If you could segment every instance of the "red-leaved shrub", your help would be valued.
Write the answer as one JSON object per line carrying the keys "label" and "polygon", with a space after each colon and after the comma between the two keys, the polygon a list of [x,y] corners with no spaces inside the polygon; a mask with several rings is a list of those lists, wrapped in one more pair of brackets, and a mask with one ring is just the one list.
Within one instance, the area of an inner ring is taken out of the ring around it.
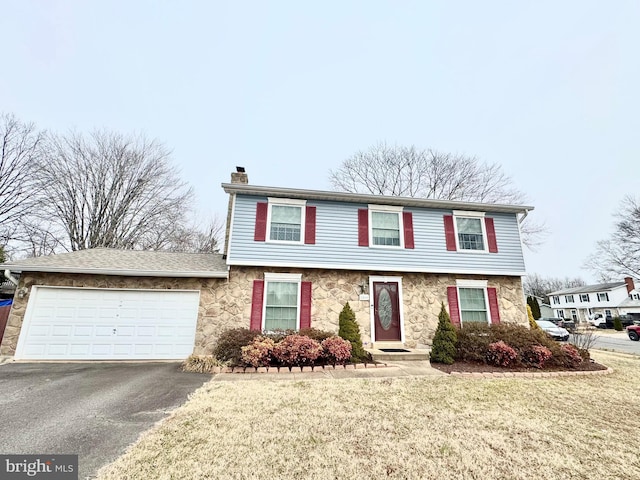
{"label": "red-leaved shrub", "polygon": [[258,336],[249,344],[241,348],[242,354],[241,358],[243,363],[254,367],[267,366],[269,365],[272,357],[275,344],[272,339]]}
{"label": "red-leaved shrub", "polygon": [[273,353],[274,357],[282,364],[288,366],[300,366],[313,364],[316,359],[322,354],[322,347],[318,342],[308,337],[294,334],[286,337],[274,346]]}
{"label": "red-leaved shrub", "polygon": [[322,341],[321,345],[324,351],[324,356],[330,364],[339,364],[344,363],[349,360],[351,356],[352,346],[350,342],[337,336],[332,336]]}
{"label": "red-leaved shrub", "polygon": [[523,350],[521,353],[522,362],[526,365],[541,369],[546,361],[552,357],[552,353],[551,350],[544,346],[540,345],[533,345]]}
{"label": "red-leaved shrub", "polygon": [[583,362],[583,358],[578,350],[575,346],[570,344],[566,344],[561,346],[561,350],[566,354],[566,360],[567,366],[574,367],[574,368],[578,366]]}
{"label": "red-leaved shrub", "polygon": [[486,356],[486,361],[490,364],[505,367],[510,365],[517,356],[516,350],[502,341],[498,341],[488,345]]}

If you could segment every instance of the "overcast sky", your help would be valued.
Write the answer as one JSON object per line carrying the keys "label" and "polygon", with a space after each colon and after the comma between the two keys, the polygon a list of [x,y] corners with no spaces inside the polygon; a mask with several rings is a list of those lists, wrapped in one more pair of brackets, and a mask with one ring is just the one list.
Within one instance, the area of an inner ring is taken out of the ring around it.
{"label": "overcast sky", "polygon": [[355,152],[381,141],[471,155],[500,164],[536,208],[534,216],[550,228],[546,243],[536,252],[526,252],[527,271],[554,276],[594,277],[580,268],[596,242],[612,232],[613,214],[624,194],[640,195],[640,2],[634,1],[488,1],[390,2],[360,1],[287,2],[141,1],[49,1],[3,0],[0,15],[2,58],[0,65],[0,109],[50,130],[107,128],[123,132],[141,131],[170,147],[185,179],[194,186],[201,215],[225,214],[227,199],[220,186],[237,164],[246,167],[251,184],[330,190],[327,171]]}

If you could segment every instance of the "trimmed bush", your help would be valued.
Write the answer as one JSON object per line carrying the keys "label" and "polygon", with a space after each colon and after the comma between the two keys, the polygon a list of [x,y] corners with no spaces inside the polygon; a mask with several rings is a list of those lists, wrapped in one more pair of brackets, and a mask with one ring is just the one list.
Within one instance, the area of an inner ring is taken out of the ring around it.
{"label": "trimmed bush", "polygon": [[613,320],[613,326],[614,330],[618,331],[622,331],[623,329],[623,325],[621,320],[620,317],[614,317]]}
{"label": "trimmed bush", "polygon": [[544,346],[540,345],[533,345],[523,350],[521,353],[522,362],[528,366],[532,366],[539,369],[543,368],[545,362],[552,357],[552,353],[550,349]]}
{"label": "trimmed bush", "polygon": [[316,341],[308,337],[299,335],[289,335],[280,342],[276,344],[273,350],[273,357],[283,365],[288,366],[296,366],[311,365],[319,358],[323,351],[321,345]]}
{"label": "trimmed bush", "polygon": [[256,336],[250,344],[241,348],[242,353],[241,358],[244,364],[255,367],[266,366],[270,364],[272,357],[275,343],[272,339],[261,336]]}
{"label": "trimmed bush", "polygon": [[329,364],[342,364],[348,361],[351,357],[352,346],[351,343],[338,336],[333,336],[323,340],[321,344],[323,351],[323,355]]}
{"label": "trimmed bush", "polygon": [[449,364],[455,363],[457,336],[456,330],[451,321],[448,313],[442,302],[438,325],[432,343],[430,355],[431,362]]}
{"label": "trimmed bush", "polygon": [[242,347],[251,343],[255,337],[260,336],[262,332],[250,330],[245,328],[237,328],[224,331],[219,337],[213,350],[213,354],[219,361],[226,362],[233,366],[242,364]]}
{"label": "trimmed bush", "polygon": [[584,361],[582,356],[576,347],[570,344],[566,344],[561,346],[561,350],[565,353],[565,366],[574,368],[578,366]]}
{"label": "trimmed bush", "polygon": [[503,367],[508,367],[517,357],[517,351],[502,341],[497,342],[488,345],[487,352],[485,356],[487,363]]}
{"label": "trimmed bush", "polygon": [[297,333],[300,335],[306,336],[320,343],[329,338],[337,336],[335,332],[328,331],[312,328],[307,328],[305,329],[300,329]]}
{"label": "trimmed bush", "polygon": [[362,341],[359,328],[355,318],[355,314],[348,303],[346,303],[339,316],[339,330],[338,335],[345,340],[349,341],[352,347],[351,354],[353,360],[365,360],[369,358],[369,356],[363,347]]}

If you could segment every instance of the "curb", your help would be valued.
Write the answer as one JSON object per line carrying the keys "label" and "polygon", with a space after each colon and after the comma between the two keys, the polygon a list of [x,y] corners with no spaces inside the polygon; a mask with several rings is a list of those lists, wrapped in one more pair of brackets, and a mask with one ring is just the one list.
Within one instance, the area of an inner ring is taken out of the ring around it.
{"label": "curb", "polygon": [[556,377],[577,376],[600,375],[607,375],[615,372],[612,368],[608,368],[605,370],[579,371],[567,371],[545,372],[452,372],[448,375],[453,376],[467,378],[545,378]]}
{"label": "curb", "polygon": [[353,370],[372,369],[387,368],[387,363],[379,363],[377,364],[357,364],[335,365],[292,367],[213,367],[209,373],[216,374],[257,374],[300,373],[308,373],[339,370]]}

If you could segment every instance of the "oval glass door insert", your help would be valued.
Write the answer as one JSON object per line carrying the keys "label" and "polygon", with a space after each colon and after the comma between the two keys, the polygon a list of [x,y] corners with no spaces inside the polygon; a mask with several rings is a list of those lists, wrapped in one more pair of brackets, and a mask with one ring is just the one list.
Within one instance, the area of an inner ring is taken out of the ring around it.
{"label": "oval glass door insert", "polygon": [[378,301],[378,310],[379,320],[381,325],[384,330],[388,330],[390,328],[392,321],[392,304],[390,295],[387,289],[385,288],[380,291]]}

